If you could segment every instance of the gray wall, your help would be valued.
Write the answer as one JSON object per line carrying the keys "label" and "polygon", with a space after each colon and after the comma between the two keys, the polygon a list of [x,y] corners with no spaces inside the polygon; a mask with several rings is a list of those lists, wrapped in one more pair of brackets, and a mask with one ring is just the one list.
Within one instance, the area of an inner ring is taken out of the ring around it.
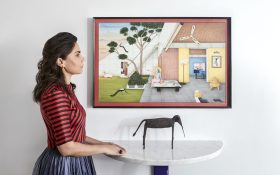
{"label": "gray wall", "polygon": [[[15,174],[27,175],[31,173],[35,161],[46,145],[46,133],[44,124],[41,118],[38,105],[33,102],[31,98],[32,91],[35,84],[36,65],[40,57],[43,45],[50,36],[62,31],[71,32],[78,36],[81,49],[86,57],[87,65],[82,75],[75,76],[73,80],[78,86],[77,95],[87,112],[87,132],[90,136],[105,140],[124,139],[141,139],[141,133],[135,138],[131,138],[132,133],[139,121],[143,118],[157,115],[170,116],[176,113],[182,116],[188,139],[219,139],[224,141],[225,145],[223,152],[220,156],[209,161],[187,165],[170,167],[170,174],[183,175],[183,174],[198,175],[210,174],[217,175],[246,175],[250,174],[259,175],[276,175],[280,174],[279,164],[280,160],[280,122],[279,67],[279,36],[280,27],[279,22],[280,12],[275,0],[260,1],[248,0],[250,1],[238,0],[233,1],[216,0],[208,1],[204,0],[188,1],[181,0],[165,1],[153,0],[131,1],[127,0],[119,1],[108,0],[104,1],[91,0],[86,1],[52,0],[47,1],[29,0],[25,1],[7,0],[1,0],[0,5],[0,98],[0,162],[0,174],[6,175]],[[232,16],[232,93],[233,109],[97,109],[91,108],[92,87],[92,54],[92,20],[93,16],[205,16]],[[126,164],[100,155],[94,157],[98,174],[105,175],[135,175],[151,174],[151,169],[146,166],[140,166],[133,164]],[[165,130],[161,132],[148,132],[147,139],[170,139],[170,130]],[[178,126],[175,132],[175,139],[183,139]]]}

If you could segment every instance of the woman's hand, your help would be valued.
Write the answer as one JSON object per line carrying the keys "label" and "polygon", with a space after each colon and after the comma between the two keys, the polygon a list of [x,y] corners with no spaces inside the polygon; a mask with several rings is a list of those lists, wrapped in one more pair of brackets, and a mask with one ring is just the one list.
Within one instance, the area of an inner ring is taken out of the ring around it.
{"label": "woman's hand", "polygon": [[126,150],[122,147],[116,144],[109,142],[111,143],[109,143],[105,145],[103,145],[104,147],[104,153],[110,155],[121,155],[126,154]]}
{"label": "woman's hand", "polygon": [[117,146],[121,149],[123,153],[126,153],[126,149],[119,145],[111,142],[105,142],[108,144]]}

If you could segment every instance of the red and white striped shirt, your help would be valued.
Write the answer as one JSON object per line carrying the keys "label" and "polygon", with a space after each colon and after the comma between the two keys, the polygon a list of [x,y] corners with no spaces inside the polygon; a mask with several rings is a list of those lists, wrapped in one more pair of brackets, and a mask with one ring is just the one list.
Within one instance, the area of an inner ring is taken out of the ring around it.
{"label": "red and white striped shirt", "polygon": [[84,109],[81,105],[77,99],[75,95],[71,84],[66,86],[73,95],[74,96],[69,96],[63,88],[62,86],[56,83],[54,83],[46,89],[42,94],[40,104],[41,113],[47,129],[48,139],[48,147],[51,148],[55,148],[55,147],[70,141],[79,142],[84,142],[86,137],[85,126],[86,114]]}

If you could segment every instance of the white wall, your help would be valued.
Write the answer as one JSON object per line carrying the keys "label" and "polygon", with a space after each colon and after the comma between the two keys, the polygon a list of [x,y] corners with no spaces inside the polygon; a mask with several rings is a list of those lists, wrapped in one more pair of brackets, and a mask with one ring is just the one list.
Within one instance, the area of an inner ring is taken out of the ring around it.
{"label": "white wall", "polygon": [[[35,83],[36,65],[41,55],[43,45],[48,38],[61,31],[73,32],[79,39],[79,43],[84,54],[87,58],[87,66],[82,75],[74,77],[74,82],[78,85],[77,95],[87,112],[87,135],[101,139],[131,139],[132,130],[125,126],[136,126],[142,118],[158,115],[169,117],[175,114],[180,114],[187,134],[187,139],[220,139],[224,141],[225,146],[221,155],[213,160],[189,165],[170,167],[170,174],[182,175],[186,174],[195,175],[211,174],[216,175],[279,175],[280,149],[280,121],[279,68],[280,60],[279,55],[280,27],[279,23],[280,11],[275,0],[262,1],[258,0],[234,0],[230,1],[218,0],[209,1],[205,0],[188,1],[182,0],[165,1],[159,0],[145,0],[134,2],[128,0],[118,1],[110,0],[104,1],[90,0],[86,1],[52,0],[47,1],[29,0],[25,1],[7,0],[0,0],[0,7],[0,104],[0,174],[6,175],[15,174],[27,175],[31,173],[35,161],[46,145],[46,134],[45,127],[41,118],[38,105],[33,102],[31,94]],[[176,16],[189,17],[200,16],[232,16],[232,109],[105,109],[98,109],[92,108],[93,71],[92,28],[92,16]],[[151,169],[146,166],[141,166],[119,162],[100,155],[95,157],[95,164],[99,175],[136,175],[151,174]],[[163,133],[155,132],[148,132],[148,139],[153,139],[157,136],[162,139],[170,139],[169,130]],[[183,139],[178,126],[175,139]],[[136,139],[141,139],[140,133]]]}

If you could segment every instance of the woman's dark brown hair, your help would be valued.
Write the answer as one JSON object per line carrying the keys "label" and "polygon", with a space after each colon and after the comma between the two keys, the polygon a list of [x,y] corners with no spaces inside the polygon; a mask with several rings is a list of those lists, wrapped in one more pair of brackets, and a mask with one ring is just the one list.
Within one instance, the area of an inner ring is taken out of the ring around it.
{"label": "woman's dark brown hair", "polygon": [[[36,81],[37,83],[33,91],[33,98],[35,102],[40,102],[40,98],[44,90],[53,83],[57,83],[63,87],[68,94],[69,96],[71,92],[69,92],[66,84],[64,75],[62,71],[62,68],[57,65],[56,62],[58,58],[62,58],[64,61],[69,54],[70,54],[73,49],[75,44],[77,41],[77,37],[70,33],[64,32],[62,32],[57,34],[48,40],[47,41],[44,46],[42,53],[43,57],[42,58],[38,63],[38,72],[36,76]],[[72,87],[75,89],[76,85],[71,83]]]}

